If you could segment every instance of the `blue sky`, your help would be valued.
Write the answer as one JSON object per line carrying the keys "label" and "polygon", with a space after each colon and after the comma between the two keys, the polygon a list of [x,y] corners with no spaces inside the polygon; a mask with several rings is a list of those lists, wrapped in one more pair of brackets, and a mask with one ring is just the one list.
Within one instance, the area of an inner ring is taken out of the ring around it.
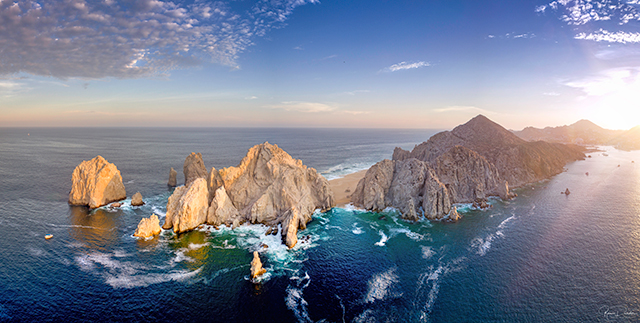
{"label": "blue sky", "polygon": [[0,126],[228,126],[450,128],[482,113],[509,128],[570,124],[585,117],[607,128],[627,129],[640,124],[640,1],[565,0],[555,1],[351,1],[283,0],[261,1],[119,1],[115,0],[19,1],[1,0],[0,5]]}

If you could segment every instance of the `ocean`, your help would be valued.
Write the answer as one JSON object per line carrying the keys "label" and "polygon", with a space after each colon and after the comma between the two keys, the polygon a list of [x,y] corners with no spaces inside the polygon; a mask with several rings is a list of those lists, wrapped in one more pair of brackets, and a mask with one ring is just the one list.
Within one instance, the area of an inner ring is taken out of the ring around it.
{"label": "ocean", "polygon": [[[0,322],[151,322],[621,322],[640,322],[640,168],[640,152],[626,152],[603,146],[609,156],[594,151],[589,158],[566,165],[566,171],[550,179],[515,189],[519,196],[510,202],[492,198],[489,210],[474,210],[468,205],[458,205],[463,219],[456,223],[403,221],[393,209],[372,213],[348,207],[315,214],[307,229],[298,232],[299,243],[291,251],[281,244],[278,236],[264,236],[267,228],[256,224],[233,229],[208,227],[177,236],[167,230],[155,239],[139,240],[132,236],[140,219],[155,213],[163,220],[171,190],[166,184],[171,166],[178,171],[178,183],[183,183],[182,165],[189,152],[201,152],[207,168],[236,166],[250,147],[268,140],[331,179],[364,169],[385,158],[390,158],[395,146],[411,149],[437,131],[423,130],[178,128],[0,128]],[[146,205],[132,208],[128,198],[121,209],[72,207],[67,204],[74,166],[100,154],[120,169],[129,197],[140,190]],[[259,250],[266,273],[257,285],[248,280],[253,250]],[[559,194],[569,187],[571,195]],[[45,240],[44,234],[53,234],[53,239]]]}

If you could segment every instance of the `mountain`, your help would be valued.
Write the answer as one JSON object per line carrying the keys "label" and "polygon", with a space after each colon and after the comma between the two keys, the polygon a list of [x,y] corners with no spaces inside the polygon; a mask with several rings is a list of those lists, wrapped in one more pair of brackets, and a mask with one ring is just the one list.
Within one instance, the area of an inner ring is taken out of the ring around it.
{"label": "mountain", "polygon": [[607,144],[614,146],[618,149],[625,150],[636,150],[640,149],[640,126],[637,126],[629,130],[623,132],[616,137],[610,140]]}
{"label": "mountain", "polygon": [[395,207],[405,219],[416,220],[423,216],[429,219],[448,219],[454,221],[460,218],[453,203],[474,203],[482,206],[489,196],[499,196],[505,200],[515,196],[509,192],[509,186],[519,186],[544,179],[562,172],[566,163],[584,158],[583,147],[542,141],[528,142],[520,138],[501,126],[482,115],[478,115],[466,123],[455,128],[451,131],[440,132],[417,146],[411,151],[395,148],[392,160],[384,160],[371,167],[359,183],[352,196],[352,204],[369,210],[378,211],[388,207]]}
{"label": "mountain", "polygon": [[564,143],[570,143],[584,145],[604,145],[614,138],[621,135],[624,131],[620,130],[613,130],[605,129],[588,120],[583,119],[573,124],[556,127],[546,127],[542,129],[531,127],[527,127],[520,131],[513,131],[514,134],[527,141],[537,141],[541,140],[549,142]]}

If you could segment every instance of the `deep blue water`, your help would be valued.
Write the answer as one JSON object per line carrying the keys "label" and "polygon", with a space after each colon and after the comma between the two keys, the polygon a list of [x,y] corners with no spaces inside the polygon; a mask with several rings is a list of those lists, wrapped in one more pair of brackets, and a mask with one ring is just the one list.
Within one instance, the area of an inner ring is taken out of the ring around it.
{"label": "deep blue water", "polygon": [[[492,208],[482,212],[461,205],[462,220],[457,223],[405,222],[391,210],[380,214],[339,207],[325,214],[317,213],[307,229],[299,232],[300,243],[290,251],[281,245],[278,236],[264,236],[265,226],[245,226],[235,230],[207,228],[177,236],[168,231],[148,242],[131,237],[139,220],[153,213],[163,216],[170,191],[166,185],[169,167],[178,169],[180,183],[183,159],[192,151],[202,152],[207,167],[235,166],[251,146],[268,140],[331,178],[365,168],[390,155],[396,145],[409,149],[435,132],[428,130],[250,129],[13,129],[0,130],[0,322],[45,321],[263,322],[640,322],[640,171],[632,160],[640,162],[640,152],[621,152],[607,147],[609,157],[594,152],[591,158],[567,165],[567,171],[549,180],[515,190],[520,195],[513,201],[492,200]],[[89,212],[85,208],[67,206],[71,174],[77,164],[100,154],[120,169],[129,196],[140,190],[147,204],[136,209],[126,205],[117,211],[102,208]],[[247,279],[252,250],[259,250],[267,272],[261,284],[254,285]],[[560,194],[567,186],[573,192],[568,196]],[[55,236],[50,241],[43,238],[48,232]]]}

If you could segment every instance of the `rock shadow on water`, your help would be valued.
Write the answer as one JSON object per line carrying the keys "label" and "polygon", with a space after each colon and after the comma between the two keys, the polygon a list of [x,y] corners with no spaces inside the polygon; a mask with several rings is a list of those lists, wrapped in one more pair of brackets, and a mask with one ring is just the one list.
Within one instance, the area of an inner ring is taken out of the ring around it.
{"label": "rock shadow on water", "polygon": [[110,212],[101,208],[92,210],[85,206],[69,206],[69,219],[71,224],[69,233],[72,238],[85,244],[89,249],[108,250],[118,242],[119,238],[118,228],[123,226],[123,211]]}

